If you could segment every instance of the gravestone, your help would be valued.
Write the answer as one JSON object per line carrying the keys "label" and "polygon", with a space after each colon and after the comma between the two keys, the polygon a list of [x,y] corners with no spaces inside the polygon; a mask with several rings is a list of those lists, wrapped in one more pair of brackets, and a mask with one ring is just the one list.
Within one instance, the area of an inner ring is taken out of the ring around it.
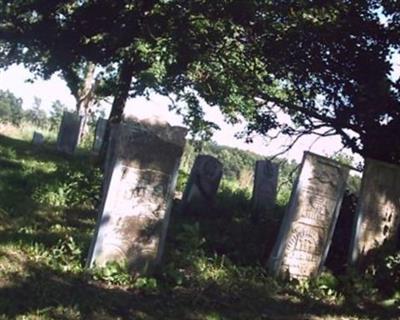
{"label": "gravestone", "polygon": [[107,119],[101,118],[100,117],[97,121],[96,125],[95,132],[94,140],[92,149],[94,153],[99,153],[102,145],[107,125]]}
{"label": "gravestone", "polygon": [[75,113],[64,111],[59,131],[57,141],[57,150],[69,154],[73,154],[79,142],[82,123],[83,118]]}
{"label": "gravestone", "polygon": [[252,216],[253,220],[257,221],[260,217],[264,217],[268,215],[275,208],[275,204],[277,192],[278,177],[279,171],[279,164],[273,163],[269,160],[260,160],[256,162],[255,169],[253,190],[252,201]]}
{"label": "gravestone", "polygon": [[325,260],[333,233],[346,185],[349,170],[337,162],[305,151],[302,163],[301,170],[293,188],[289,204],[280,228],[279,234],[268,263],[269,270],[276,275],[286,275],[299,279],[317,275]]}
{"label": "gravestone", "polygon": [[176,184],[178,169],[185,142],[186,128],[166,126],[152,130],[136,124],[123,124],[111,126],[110,138],[102,201],[100,208],[95,234],[93,238],[87,261],[87,266],[103,266],[108,262],[114,261],[126,263],[133,274],[144,274],[150,272],[160,263],[168,225],[173,193]]}
{"label": "gravestone", "polygon": [[42,145],[44,142],[44,136],[42,134],[35,131],[33,134],[32,143],[34,145]]}
{"label": "gravestone", "polygon": [[195,160],[187,183],[182,197],[181,210],[187,213],[200,213],[209,207],[214,202],[223,172],[223,167],[220,161],[209,155],[198,155]]}
{"label": "gravestone", "polygon": [[370,254],[379,249],[384,243],[390,246],[396,245],[399,225],[400,213],[400,167],[371,159],[367,159],[365,164],[360,193],[357,206],[350,249],[349,258],[351,264],[357,262],[362,258]]}

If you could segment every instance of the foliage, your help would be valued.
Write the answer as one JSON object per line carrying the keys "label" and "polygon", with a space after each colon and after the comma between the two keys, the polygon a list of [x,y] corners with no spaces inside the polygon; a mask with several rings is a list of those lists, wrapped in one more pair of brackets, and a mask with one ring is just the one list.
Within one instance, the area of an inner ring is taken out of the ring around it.
{"label": "foliage", "polygon": [[45,128],[47,125],[47,116],[46,112],[42,109],[41,108],[41,99],[35,96],[34,99],[34,103],[32,107],[24,112],[24,118],[27,122],[31,122],[31,123],[39,128]]}
{"label": "foliage", "polygon": [[63,112],[67,110],[66,106],[63,104],[58,100],[57,100],[53,102],[51,106],[49,120],[50,128],[53,130],[58,129],[61,123]]}
{"label": "foliage", "polygon": [[[245,120],[249,124],[245,133],[249,141],[256,132],[270,137],[280,133],[292,136],[314,133],[324,136],[339,135],[346,147],[361,155],[395,163],[400,159],[398,130],[399,126],[399,80],[390,75],[394,69],[390,60],[400,47],[399,24],[399,11],[396,1],[346,1],[315,3],[284,1],[253,1],[223,0],[210,2],[202,1],[119,1],[85,2],[75,1],[55,2],[51,5],[38,1],[3,2],[0,12],[4,20],[0,30],[1,47],[5,57],[2,67],[15,62],[23,62],[38,73],[47,76],[58,70],[72,69],[91,62],[100,64],[108,70],[102,88],[104,95],[115,95],[111,116],[112,121],[121,121],[125,101],[129,95],[149,95],[152,90],[165,95],[174,95],[175,99],[170,108],[184,115],[185,122],[192,128],[194,135],[203,139],[210,137],[210,132],[216,128],[213,123],[205,121],[200,96],[210,105],[219,107],[228,122],[235,123]],[[281,121],[280,112],[291,115],[291,122]]]}
{"label": "foliage", "polygon": [[7,90],[0,90],[0,122],[8,122],[17,125],[21,122],[23,112],[22,109],[22,98],[17,98],[14,94]]}
{"label": "foliage", "polygon": [[43,181],[38,184],[32,196],[35,201],[42,204],[47,204],[56,207],[69,207],[80,206],[84,208],[93,205],[98,199],[100,193],[101,175],[99,169],[94,169],[82,171],[75,170],[71,172],[71,166],[59,166],[54,172],[55,179],[50,182],[48,181]]}
{"label": "foliage", "polygon": [[116,262],[109,262],[103,267],[97,267],[92,270],[91,273],[94,280],[101,280],[106,282],[110,284],[119,285],[128,285],[134,283],[133,277],[129,274],[127,266]]}

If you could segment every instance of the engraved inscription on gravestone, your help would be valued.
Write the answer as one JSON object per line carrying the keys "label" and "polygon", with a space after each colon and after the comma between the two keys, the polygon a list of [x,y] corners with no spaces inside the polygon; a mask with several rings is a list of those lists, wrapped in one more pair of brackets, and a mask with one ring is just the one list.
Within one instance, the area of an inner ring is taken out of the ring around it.
{"label": "engraved inscription on gravestone", "polygon": [[268,262],[269,269],[275,274],[286,274],[295,278],[304,278],[317,275],[325,260],[327,254],[344,193],[349,170],[333,160],[306,152],[303,158],[301,170],[293,189],[289,205],[281,226],[277,241]]}
{"label": "engraved inscription on gravestone", "polygon": [[379,248],[384,242],[391,246],[396,245],[400,218],[400,167],[367,158],[363,175],[361,189],[356,211],[349,257],[350,263],[355,263],[362,257],[367,255],[375,249]]}
{"label": "engraved inscription on gravestone", "polygon": [[274,209],[275,205],[277,190],[278,179],[279,171],[279,164],[273,163],[269,160],[260,160],[256,162],[255,170],[253,191],[252,200],[253,220],[257,220],[261,216],[266,216],[270,211]]}
{"label": "engraved inscription on gravestone", "polygon": [[100,151],[103,141],[107,125],[107,120],[103,118],[99,118],[97,121],[96,125],[95,132],[94,140],[92,150],[96,153],[100,152]]}
{"label": "engraved inscription on gravestone", "polygon": [[111,261],[127,263],[131,271],[140,274],[150,272],[160,262],[167,230],[172,196],[175,187],[178,169],[185,142],[186,128],[166,126],[162,131],[159,127],[156,131],[133,124],[121,124],[111,127],[111,133],[112,147],[107,150],[114,153],[109,159],[105,174],[105,186],[103,192],[103,198],[98,221],[88,258],[88,266],[102,266]]}
{"label": "engraved inscription on gravestone", "polygon": [[57,140],[57,150],[69,154],[73,154],[79,142],[80,134],[82,123],[82,116],[79,116],[78,114],[65,111],[63,114],[63,116],[60,127]]}
{"label": "engraved inscription on gravestone", "polygon": [[181,206],[181,210],[186,212],[195,213],[200,212],[214,202],[223,172],[222,165],[220,161],[209,155],[198,155],[195,160],[182,198]]}

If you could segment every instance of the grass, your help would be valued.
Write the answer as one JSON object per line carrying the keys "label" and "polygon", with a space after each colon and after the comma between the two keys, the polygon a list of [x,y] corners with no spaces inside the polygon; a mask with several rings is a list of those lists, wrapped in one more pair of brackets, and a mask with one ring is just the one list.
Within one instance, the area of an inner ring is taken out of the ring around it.
{"label": "grass", "polygon": [[96,207],[99,202],[101,175],[89,153],[83,150],[73,157],[66,157],[57,153],[51,143],[35,149],[29,142],[0,135],[0,319],[205,319],[209,320],[240,319],[396,319],[399,313],[396,305],[385,306],[366,300],[352,301],[335,289],[335,281],[328,277],[305,283],[283,282],[269,277],[262,266],[265,238],[276,229],[277,219],[262,221],[255,226],[249,219],[249,193],[226,184],[222,186],[215,209],[202,216],[188,217],[173,213],[163,267],[154,277],[142,277],[134,280],[121,266],[111,265],[104,269],[89,272],[84,269],[85,260],[96,219]]}

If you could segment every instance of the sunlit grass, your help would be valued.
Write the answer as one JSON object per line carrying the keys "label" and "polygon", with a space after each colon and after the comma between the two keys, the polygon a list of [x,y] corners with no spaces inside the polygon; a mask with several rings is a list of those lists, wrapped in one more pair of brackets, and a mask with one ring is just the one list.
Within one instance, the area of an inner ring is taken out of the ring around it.
{"label": "sunlit grass", "polygon": [[[89,245],[94,230],[101,183],[101,173],[93,164],[90,154],[84,150],[73,157],[66,157],[57,153],[51,143],[34,149],[29,140],[16,139],[0,135],[0,319],[364,319],[393,318],[393,306],[369,312],[355,306],[345,307],[337,285],[328,275],[318,281],[303,284],[279,281],[270,277],[264,267],[262,257],[267,235],[277,228],[277,220],[264,220],[257,224],[250,222],[251,191],[232,181],[223,181],[214,208],[202,216],[191,217],[173,213],[163,264],[158,273],[153,276],[135,278],[128,274],[126,268],[114,264],[89,272],[84,267]],[[282,214],[282,208],[278,206],[277,217]]]}

